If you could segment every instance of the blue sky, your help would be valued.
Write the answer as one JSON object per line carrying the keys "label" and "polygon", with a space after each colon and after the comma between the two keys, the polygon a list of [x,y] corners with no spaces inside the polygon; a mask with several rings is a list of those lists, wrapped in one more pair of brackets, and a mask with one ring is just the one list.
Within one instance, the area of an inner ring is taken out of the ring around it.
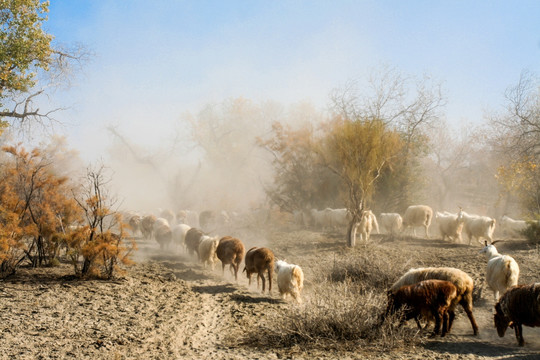
{"label": "blue sky", "polygon": [[485,110],[498,110],[502,104],[504,89],[516,83],[525,68],[540,76],[540,1],[215,1],[165,1],[85,0],[53,1],[45,28],[60,44],[82,43],[94,52],[95,56],[79,75],[69,91],[57,93],[53,101],[71,108],[56,117],[68,124],[64,129],[72,143],[81,150],[85,158],[97,157],[95,141],[106,142],[111,140],[103,129],[108,124],[116,125],[127,137],[144,145],[164,143],[184,111],[195,113],[205,104],[220,102],[228,98],[241,96],[257,101],[274,100],[287,105],[307,100],[322,108],[328,105],[328,92],[349,80],[363,78],[383,64],[395,67],[405,74],[417,76],[428,74],[441,81],[447,97],[446,116],[450,124],[482,123]]}

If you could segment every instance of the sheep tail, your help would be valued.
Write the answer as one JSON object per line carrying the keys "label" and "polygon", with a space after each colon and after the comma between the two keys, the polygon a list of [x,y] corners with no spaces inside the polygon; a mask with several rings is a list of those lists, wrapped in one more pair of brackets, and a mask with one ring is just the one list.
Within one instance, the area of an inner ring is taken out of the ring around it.
{"label": "sheep tail", "polygon": [[302,289],[303,287],[303,274],[301,270],[298,266],[295,266],[292,271],[292,278],[294,282],[296,282],[298,289]]}
{"label": "sheep tail", "polygon": [[426,216],[425,223],[426,225],[431,223],[432,217],[432,213],[428,212],[427,211]]}

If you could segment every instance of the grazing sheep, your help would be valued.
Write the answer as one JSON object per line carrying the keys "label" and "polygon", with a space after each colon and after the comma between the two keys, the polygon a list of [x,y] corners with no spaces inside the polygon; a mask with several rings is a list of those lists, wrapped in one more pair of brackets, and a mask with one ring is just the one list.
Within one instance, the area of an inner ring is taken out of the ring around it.
{"label": "grazing sheep", "polygon": [[177,248],[182,245],[185,249],[185,239],[187,232],[191,227],[189,225],[183,224],[179,224],[174,226],[173,226],[171,230],[172,232],[173,243],[175,244]]}
{"label": "grazing sheep", "polygon": [[333,228],[341,228],[347,226],[351,218],[350,214],[346,208],[336,209],[326,208],[324,211],[323,221],[324,221],[326,226]]}
{"label": "grazing sheep", "polygon": [[503,337],[508,326],[514,328],[515,333],[519,346],[524,346],[524,341],[522,329],[522,325],[532,327],[536,327],[540,326],[540,283],[534,283],[529,285],[517,285],[507,290],[501,297],[495,306],[495,310],[494,321],[499,337]]}
{"label": "grazing sheep", "polygon": [[146,217],[145,215],[141,221],[141,225],[140,229],[142,233],[144,238],[148,239],[152,239],[154,224],[157,218],[153,215],[147,215]]}
{"label": "grazing sheep", "polygon": [[309,213],[310,221],[310,225],[314,227],[315,228],[323,228],[327,226],[329,222],[327,217],[328,213],[325,208],[325,210],[310,209],[312,210]]}
{"label": "grazing sheep", "polygon": [[441,337],[444,337],[449,330],[448,322],[449,324],[448,313],[449,309],[454,309],[457,304],[458,299],[456,286],[451,282],[442,280],[430,279],[415,284],[402,286],[394,292],[389,292],[389,299],[385,317],[405,307],[401,323],[407,320],[414,318],[419,328],[421,328],[418,318],[421,314],[429,314],[435,318],[435,327],[432,336],[439,335],[442,321],[442,330]]}
{"label": "grazing sheep", "polygon": [[[473,305],[473,295],[474,284],[472,278],[466,273],[458,269],[446,267],[436,268],[431,267],[429,268],[423,268],[411,269],[393,284],[390,291],[394,294],[401,286],[415,284],[421,281],[431,279],[445,280],[453,283],[457,289],[457,299],[456,304],[459,303],[465,311],[471,323],[473,329],[474,335],[478,335],[478,326],[472,313]],[[455,315],[454,307],[450,307],[449,312],[449,319],[448,332],[450,332]]]}
{"label": "grazing sheep", "polygon": [[399,233],[402,227],[403,220],[400,214],[396,213],[381,213],[379,217],[380,222],[381,226],[387,234],[391,234],[393,235]]}
{"label": "grazing sheep", "polygon": [[199,215],[196,211],[190,210],[181,210],[177,213],[176,218],[178,223],[181,223],[186,224],[192,227],[199,226]]}
{"label": "grazing sheep", "polygon": [[244,257],[245,249],[244,245],[239,239],[227,236],[220,239],[219,243],[216,250],[216,254],[218,258],[222,263],[222,273],[224,273],[224,269],[225,265],[230,264],[230,269],[234,271],[235,280],[238,280],[237,276],[240,265]]}
{"label": "grazing sheep", "polygon": [[173,224],[175,220],[175,215],[173,211],[169,209],[165,209],[160,211],[160,217],[165,219],[167,220],[169,224]]}
{"label": "grazing sheep", "polygon": [[251,276],[253,273],[257,273],[257,289],[259,285],[259,277],[262,281],[262,291],[264,294],[265,288],[265,283],[264,272],[268,271],[269,288],[268,292],[270,292],[272,287],[272,273],[274,269],[274,256],[273,252],[269,249],[264,247],[259,248],[257,247],[253,247],[246,253],[245,260],[245,266],[243,271],[245,271],[249,281],[248,282],[250,286],[251,282]]}
{"label": "grazing sheep", "polygon": [[218,246],[219,242],[218,237],[210,237],[205,235],[202,238],[198,248],[199,258],[205,269],[207,263],[210,263],[211,269],[214,270],[214,265],[217,259],[216,254],[216,250]]}
{"label": "grazing sheep", "polygon": [[302,269],[298,265],[290,264],[286,262],[281,260],[277,260],[275,264],[275,268],[277,272],[277,278],[278,288],[281,296],[285,299],[286,295],[289,294],[299,303],[301,303],[300,293],[303,288],[303,284],[304,276]]}
{"label": "grazing sheep", "polygon": [[426,237],[429,238],[429,234],[428,230],[433,216],[433,210],[429,206],[423,205],[412,205],[407,208],[403,217],[403,233],[407,228],[412,227],[414,236],[416,236],[415,227],[424,226],[425,230]]}
{"label": "grazing sheep", "polygon": [[212,231],[215,226],[216,222],[216,215],[213,211],[209,210],[205,210],[200,213],[199,218],[199,224],[201,228],[205,231]]}
{"label": "grazing sheep", "polygon": [[443,242],[447,238],[450,240],[457,242],[462,242],[462,237],[461,235],[464,224],[464,219],[457,214],[441,213],[437,212],[435,218],[441,234]]}
{"label": "grazing sheep", "polygon": [[490,243],[493,242],[493,233],[495,229],[496,221],[495,219],[486,216],[470,215],[463,211],[460,211],[458,218],[463,219],[464,223],[464,227],[463,229],[467,235],[469,240],[469,246],[473,238],[477,238],[480,243],[482,237],[483,238],[487,239]]}
{"label": "grazing sheep", "polygon": [[499,254],[494,245],[496,241],[489,245],[486,240],[485,247],[479,252],[485,254],[488,260],[486,272],[486,281],[494,294],[495,301],[497,301],[499,297],[499,293],[503,293],[510,287],[517,285],[520,271],[518,264],[511,256]]}
{"label": "grazing sheep", "polygon": [[371,233],[374,228],[378,233],[379,231],[378,224],[375,216],[371,210],[363,210],[362,213],[361,219],[357,226],[357,231],[359,231],[361,241],[368,241]]}
{"label": "grazing sheep", "polygon": [[200,260],[199,249],[199,245],[204,235],[204,233],[200,230],[196,228],[192,228],[187,231],[185,238],[185,245],[190,255],[197,253],[198,260],[199,258]]}
{"label": "grazing sheep", "polygon": [[169,224],[167,220],[163,218],[157,218],[153,225],[153,233],[156,240],[159,244],[162,250],[167,248],[172,241],[172,233]]}
{"label": "grazing sheep", "polygon": [[527,228],[527,222],[523,220],[515,220],[505,215],[500,218],[499,227],[503,235],[517,236],[521,235],[521,232]]}
{"label": "grazing sheep", "polygon": [[138,215],[133,215],[129,217],[129,221],[128,223],[131,230],[131,232],[134,236],[138,234],[141,230],[141,227],[142,217]]}

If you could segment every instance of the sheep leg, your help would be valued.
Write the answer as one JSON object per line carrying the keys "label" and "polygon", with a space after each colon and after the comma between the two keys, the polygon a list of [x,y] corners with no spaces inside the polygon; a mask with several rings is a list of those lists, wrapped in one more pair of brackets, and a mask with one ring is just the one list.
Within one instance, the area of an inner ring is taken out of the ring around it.
{"label": "sheep leg", "polygon": [[448,318],[448,325],[447,332],[450,332],[451,328],[452,328],[453,322],[455,318],[455,312],[452,310],[448,310],[449,315]]}
{"label": "sheep leg", "polygon": [[233,264],[231,264],[230,268],[232,274],[234,269],[234,273],[235,281],[237,281],[238,266],[236,266]]}
{"label": "sheep leg", "polygon": [[433,337],[439,334],[441,329],[441,319],[442,317],[440,312],[435,309],[432,309],[432,314],[435,318],[435,327],[432,334],[431,333],[430,337]]}
{"label": "sheep leg", "polygon": [[422,327],[419,320],[418,316],[415,316],[414,318],[416,323],[419,330],[422,330]]}
{"label": "sheep leg", "polygon": [[449,321],[448,311],[444,311],[443,315],[443,319],[442,330],[441,337],[444,337],[448,331],[448,319]]}
{"label": "sheep leg", "polygon": [[272,273],[273,269],[269,268],[268,269],[269,288],[268,291],[270,294],[272,287]]}
{"label": "sheep leg", "polygon": [[519,346],[524,346],[524,340],[522,332],[522,326],[523,325],[514,323],[514,328],[516,336]]}
{"label": "sheep leg", "polygon": [[[468,302],[467,304],[462,304],[463,307],[471,323],[471,327],[472,325],[474,335],[478,335],[478,326],[475,320],[474,316],[472,312],[472,306],[469,306]],[[470,303],[472,303],[472,298],[471,301]]]}
{"label": "sheep leg", "polygon": [[259,273],[258,276],[259,279],[259,276],[262,280],[262,291],[264,294],[265,288],[265,283],[266,281],[264,277],[264,274]]}

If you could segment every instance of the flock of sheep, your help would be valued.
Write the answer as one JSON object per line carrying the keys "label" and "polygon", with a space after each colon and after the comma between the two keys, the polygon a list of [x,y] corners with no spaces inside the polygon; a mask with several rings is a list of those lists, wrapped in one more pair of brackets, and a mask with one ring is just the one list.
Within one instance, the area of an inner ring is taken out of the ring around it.
{"label": "flock of sheep", "polygon": [[[262,281],[262,292],[266,289],[265,271],[268,275],[268,291],[271,292],[273,272],[277,271],[277,285],[282,298],[290,295],[300,304],[304,278],[303,271],[299,266],[275,259],[274,253],[267,247],[253,247],[246,252],[242,241],[232,236],[212,237],[195,226],[208,227],[207,217],[218,221],[227,221],[223,213],[219,216],[185,211],[176,214],[164,210],[159,218],[152,215],[142,217],[131,213],[129,221],[132,231],[139,231],[148,239],[153,237],[163,250],[172,244],[183,247],[189,254],[195,255],[204,266],[209,264],[213,270],[217,260],[221,260],[223,273],[227,264],[237,281],[240,264],[244,261],[244,270],[251,286],[251,274],[257,274],[257,288]],[[496,300],[494,320],[498,333],[501,338],[509,326],[514,329],[519,345],[523,346],[522,326],[540,326],[540,283],[529,285],[518,285],[519,266],[511,256],[500,254],[494,246],[493,236],[496,220],[487,216],[469,215],[461,209],[457,214],[435,212],[435,220],[442,238],[462,242],[461,233],[466,232],[470,245],[473,238],[484,241],[484,246],[480,252],[487,256],[486,281]],[[468,274],[456,268],[441,267],[411,269],[393,284],[388,293],[388,305],[385,313],[381,315],[381,322],[399,310],[403,321],[414,318],[420,328],[419,319],[434,320],[436,325],[431,336],[439,335],[444,336],[451,330],[457,304],[462,306],[470,321],[474,334],[478,335],[478,327],[473,314],[473,280]],[[378,220],[371,210],[365,210],[357,227],[362,239],[366,242],[373,230],[379,232],[379,224],[389,234],[399,234],[411,228],[414,233],[416,227],[424,227],[426,237],[429,237],[429,228],[433,219],[433,211],[429,206],[415,205],[408,207],[403,216],[396,213],[381,213]],[[300,214],[301,222],[321,227],[346,225],[348,216],[346,209],[324,209]],[[501,221],[507,231],[519,231],[526,227],[526,222],[503,217]]]}
{"label": "flock of sheep", "polygon": [[[224,212],[216,216],[210,212],[204,212],[198,215],[192,211],[183,211],[176,215],[170,211],[162,211],[159,218],[151,214],[143,217],[132,214],[128,215],[130,228],[136,234],[139,230],[146,239],[154,238],[159,244],[161,249],[166,249],[172,244],[184,248],[186,252],[193,256],[196,254],[198,259],[206,269],[207,264],[213,269],[217,260],[221,261],[223,274],[226,265],[229,265],[231,272],[237,281],[240,264],[244,261],[244,270],[251,286],[251,275],[257,274],[257,288],[262,281],[262,292],[266,289],[265,271],[268,275],[268,293],[272,288],[273,271],[277,272],[277,282],[280,295],[285,298],[289,295],[299,303],[301,302],[300,294],[303,287],[304,275],[300,266],[276,259],[273,251],[265,247],[252,247],[246,253],[244,243],[237,238],[230,236],[220,237],[207,235],[204,231],[199,228],[191,226],[185,223],[198,224],[203,228],[219,225],[228,218],[223,216]],[[174,224],[175,217],[180,223]]]}

